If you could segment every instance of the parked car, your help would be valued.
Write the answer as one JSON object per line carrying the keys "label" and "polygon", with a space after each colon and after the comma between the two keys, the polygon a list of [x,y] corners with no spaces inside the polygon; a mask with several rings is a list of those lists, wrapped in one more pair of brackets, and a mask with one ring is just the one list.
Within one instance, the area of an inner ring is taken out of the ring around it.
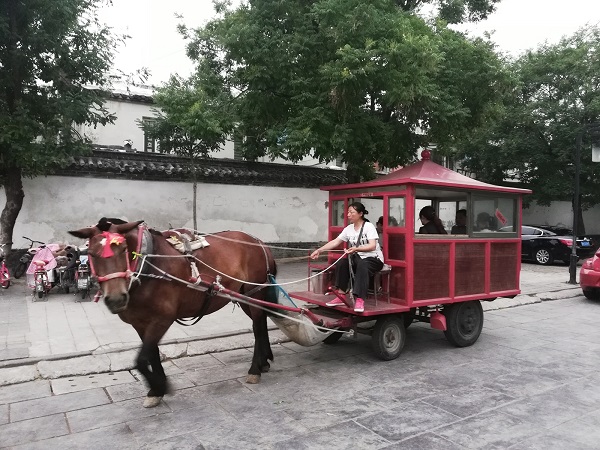
{"label": "parked car", "polygon": [[591,300],[600,300],[600,249],[593,257],[585,260],[580,270],[580,285],[585,296],[587,298]]}
{"label": "parked car", "polygon": [[[556,261],[562,261],[569,265],[570,259],[573,235],[572,230],[563,227],[535,225],[525,225],[521,227],[522,247],[522,259],[536,262],[543,265],[549,265]],[[578,237],[576,241],[576,253],[579,259],[583,259],[591,257],[595,252],[595,248],[594,243],[591,238],[585,237]],[[512,231],[512,227],[500,228],[500,231]]]}

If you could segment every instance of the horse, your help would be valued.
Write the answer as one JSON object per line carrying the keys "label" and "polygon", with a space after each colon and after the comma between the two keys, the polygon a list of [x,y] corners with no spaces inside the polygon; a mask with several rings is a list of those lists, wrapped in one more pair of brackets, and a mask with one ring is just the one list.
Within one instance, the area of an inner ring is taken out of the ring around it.
{"label": "horse", "polygon": [[[144,401],[144,407],[156,407],[170,390],[160,359],[158,343],[174,321],[211,314],[225,306],[232,299],[221,296],[212,289],[199,289],[194,284],[195,279],[212,280],[230,291],[272,303],[277,303],[276,285],[270,284],[277,271],[276,264],[270,249],[259,239],[239,231],[225,231],[201,237],[204,247],[191,250],[194,234],[188,230],[178,229],[161,232],[147,227],[143,221],[126,222],[122,220],[102,218],[97,225],[68,232],[73,236],[89,240],[88,255],[93,273],[99,282],[101,295],[107,308],[135,329],[142,342],[136,361],[136,367],[145,378],[150,388]],[[260,374],[268,371],[273,357],[268,334],[266,310],[241,303],[241,308],[252,319],[255,342],[252,360],[245,382],[253,384],[260,382]],[[185,250],[185,255],[175,248],[172,242],[179,243]]]}

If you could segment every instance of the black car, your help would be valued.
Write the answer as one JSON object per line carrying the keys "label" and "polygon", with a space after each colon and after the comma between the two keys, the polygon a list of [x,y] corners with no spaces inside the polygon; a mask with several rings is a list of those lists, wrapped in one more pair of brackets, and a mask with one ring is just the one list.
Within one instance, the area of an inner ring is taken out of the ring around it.
{"label": "black car", "polygon": [[[534,225],[525,225],[521,227],[522,247],[522,259],[536,262],[543,265],[547,265],[551,264],[555,261],[562,261],[569,265],[573,235],[572,230],[563,227]],[[584,259],[593,256],[595,252],[595,247],[591,238],[583,237],[578,237],[576,243],[576,253],[579,259]],[[499,231],[512,231],[512,227],[507,227]]]}

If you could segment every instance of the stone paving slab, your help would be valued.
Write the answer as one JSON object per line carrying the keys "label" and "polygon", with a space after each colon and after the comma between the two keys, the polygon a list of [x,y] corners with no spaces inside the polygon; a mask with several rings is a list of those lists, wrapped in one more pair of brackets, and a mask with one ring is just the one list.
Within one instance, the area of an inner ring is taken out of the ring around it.
{"label": "stone paving slab", "polygon": [[344,337],[332,347],[321,344],[308,348],[285,342],[274,345],[275,361],[256,386],[243,383],[251,358],[250,346],[164,361],[165,369],[175,389],[156,409],[145,409],[140,406],[147,390],[135,370],[68,379],[40,380],[0,387],[0,448],[99,448],[101,441],[103,448],[306,449],[357,448],[380,449],[578,449],[597,448],[600,435],[600,351],[600,329],[594,326],[600,319],[600,302],[589,302],[581,296],[486,312],[486,321],[480,340],[470,348],[454,348],[440,331],[430,329],[426,324],[413,324],[407,331],[407,340],[403,353],[396,360],[384,362],[374,357],[368,336]]}

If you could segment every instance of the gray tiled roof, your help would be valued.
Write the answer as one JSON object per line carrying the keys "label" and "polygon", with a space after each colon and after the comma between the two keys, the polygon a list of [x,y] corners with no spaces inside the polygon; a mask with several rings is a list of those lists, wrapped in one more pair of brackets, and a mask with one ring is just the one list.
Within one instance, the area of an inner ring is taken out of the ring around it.
{"label": "gray tiled roof", "polygon": [[[342,170],[326,169],[296,165],[241,161],[241,160],[205,158],[196,167],[198,181],[208,183],[294,187],[315,187],[342,184],[346,183],[346,172]],[[98,148],[93,150],[91,155],[71,158],[67,164],[54,172],[58,175],[77,176],[90,176],[152,180],[168,180],[179,181],[192,179],[193,168],[189,161],[185,158],[172,155],[138,152],[125,153],[106,148]]]}

